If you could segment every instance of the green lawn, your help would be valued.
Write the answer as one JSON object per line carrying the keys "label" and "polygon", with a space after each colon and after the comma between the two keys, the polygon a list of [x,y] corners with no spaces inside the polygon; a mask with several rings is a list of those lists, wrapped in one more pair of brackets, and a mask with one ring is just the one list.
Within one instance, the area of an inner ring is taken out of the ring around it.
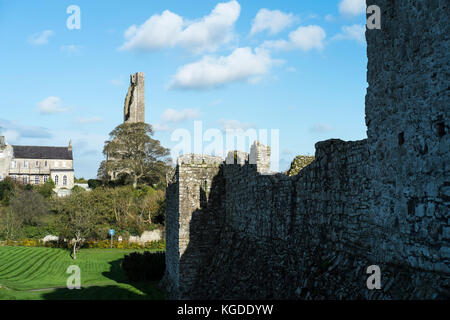
{"label": "green lawn", "polygon": [[[151,283],[128,283],[120,266],[122,256],[137,250],[115,249],[81,249],[77,255],[77,260],[73,260],[67,250],[51,248],[14,247],[0,246],[0,300],[21,299],[164,299],[164,293],[157,288],[157,282]],[[70,290],[66,288],[66,281],[69,276],[66,272],[69,265],[78,265],[81,271],[81,290]]]}

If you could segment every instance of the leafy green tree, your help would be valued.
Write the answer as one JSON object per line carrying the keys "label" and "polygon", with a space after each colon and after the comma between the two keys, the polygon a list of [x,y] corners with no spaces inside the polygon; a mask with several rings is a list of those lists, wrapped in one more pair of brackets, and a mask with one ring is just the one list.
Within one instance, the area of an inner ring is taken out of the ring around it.
{"label": "leafy green tree", "polygon": [[51,178],[44,183],[44,184],[36,186],[36,188],[37,192],[43,196],[45,198],[49,199],[54,194],[53,189],[55,188],[55,184]]}
{"label": "leafy green tree", "polygon": [[20,192],[11,199],[10,204],[10,209],[16,214],[21,217],[24,224],[34,226],[42,225],[42,221],[45,215],[49,213],[49,202],[40,194],[34,191],[30,190],[27,190]]}
{"label": "leafy green tree", "polygon": [[20,215],[15,212],[9,208],[0,208],[0,235],[3,239],[10,240],[16,240],[19,236],[22,229],[23,224],[23,220]]}
{"label": "leafy green tree", "polygon": [[76,193],[66,199],[61,217],[61,224],[60,237],[68,239],[73,246],[73,258],[75,261],[77,257],[77,253],[85,240],[96,236],[96,226],[98,222],[98,218],[95,213],[95,208],[89,198],[89,193]]}
{"label": "leafy green tree", "polygon": [[164,220],[161,216],[161,208],[165,209],[164,208],[165,191],[160,190],[151,190],[140,197],[137,203],[139,212],[139,215],[142,219],[142,221],[149,224],[160,223]]}
{"label": "leafy green tree", "polygon": [[110,140],[106,141],[103,152],[108,160],[101,163],[98,174],[100,178],[110,180],[111,178],[115,179],[118,174],[128,174],[132,179],[133,186],[136,188],[139,183],[147,183],[151,185],[164,181],[166,173],[169,167],[169,149],[163,147],[158,140],[152,139],[153,131],[151,125],[140,122],[141,123],[125,123],[118,126],[110,133]]}

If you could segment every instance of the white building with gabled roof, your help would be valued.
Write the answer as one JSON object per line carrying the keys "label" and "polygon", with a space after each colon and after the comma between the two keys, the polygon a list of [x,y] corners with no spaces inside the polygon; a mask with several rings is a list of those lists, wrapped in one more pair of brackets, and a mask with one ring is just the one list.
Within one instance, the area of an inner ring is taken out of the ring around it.
{"label": "white building with gabled roof", "polygon": [[69,194],[74,185],[74,178],[73,159],[72,144],[70,141],[68,147],[36,146],[26,146],[10,145],[5,142],[5,137],[0,137],[0,181],[9,176],[14,180],[26,184],[32,184],[37,185],[45,183],[50,178],[55,182],[55,191],[61,196]]}

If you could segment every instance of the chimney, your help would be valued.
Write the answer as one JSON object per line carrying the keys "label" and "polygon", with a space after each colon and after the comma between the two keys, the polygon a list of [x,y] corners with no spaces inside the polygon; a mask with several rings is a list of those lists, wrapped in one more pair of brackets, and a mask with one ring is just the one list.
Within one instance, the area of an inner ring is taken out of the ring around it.
{"label": "chimney", "polygon": [[70,140],[69,143],[68,150],[71,151],[72,151],[72,140]]}

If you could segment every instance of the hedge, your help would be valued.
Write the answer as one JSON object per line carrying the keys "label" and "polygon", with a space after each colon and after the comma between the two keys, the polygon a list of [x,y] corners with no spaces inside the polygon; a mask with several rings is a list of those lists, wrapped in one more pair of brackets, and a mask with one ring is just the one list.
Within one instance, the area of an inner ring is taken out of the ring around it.
{"label": "hedge", "polygon": [[[25,239],[18,241],[8,240],[0,242],[0,245],[7,246],[14,246],[37,247],[68,248],[68,242],[58,241],[49,241],[45,242],[41,240],[29,239]],[[113,241],[113,248],[122,249],[138,249],[161,250],[161,251],[165,250],[165,243],[164,239],[159,241],[155,241],[143,243],[144,244],[139,243],[123,241]],[[109,240],[103,240],[101,241],[85,241],[82,246],[82,248],[111,248],[111,244]]]}
{"label": "hedge", "polygon": [[142,253],[134,252],[130,254],[125,256],[121,264],[124,271],[129,281],[135,282],[146,281],[154,281],[159,280],[163,277],[165,270],[165,252],[152,252],[146,251]]}

